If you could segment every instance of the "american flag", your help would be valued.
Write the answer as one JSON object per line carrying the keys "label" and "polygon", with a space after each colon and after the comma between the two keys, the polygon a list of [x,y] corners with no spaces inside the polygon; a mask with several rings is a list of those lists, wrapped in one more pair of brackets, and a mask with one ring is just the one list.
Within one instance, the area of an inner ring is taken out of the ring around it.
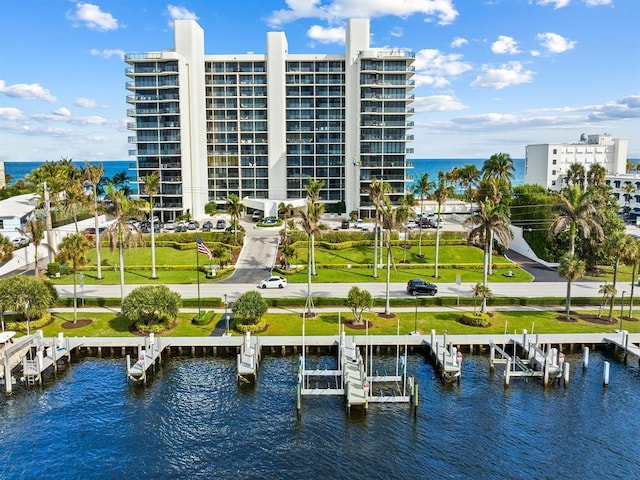
{"label": "american flag", "polygon": [[200,238],[199,236],[196,236],[197,247],[197,251],[204,254],[208,255],[208,256],[211,261],[212,257],[212,253]]}

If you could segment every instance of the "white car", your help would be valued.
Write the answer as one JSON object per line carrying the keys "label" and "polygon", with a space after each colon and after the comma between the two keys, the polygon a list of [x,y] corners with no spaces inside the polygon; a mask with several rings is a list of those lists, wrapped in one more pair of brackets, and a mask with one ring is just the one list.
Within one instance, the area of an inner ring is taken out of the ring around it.
{"label": "white car", "polygon": [[14,246],[14,248],[21,248],[26,246],[29,244],[29,240],[25,237],[17,237],[12,240],[12,242]]}
{"label": "white car", "polygon": [[168,230],[175,230],[175,227],[176,225],[174,220],[168,220],[165,224],[165,229]]}
{"label": "white car", "polygon": [[277,276],[273,276],[260,282],[258,288],[266,289],[267,288],[284,288],[287,284],[287,279]]}

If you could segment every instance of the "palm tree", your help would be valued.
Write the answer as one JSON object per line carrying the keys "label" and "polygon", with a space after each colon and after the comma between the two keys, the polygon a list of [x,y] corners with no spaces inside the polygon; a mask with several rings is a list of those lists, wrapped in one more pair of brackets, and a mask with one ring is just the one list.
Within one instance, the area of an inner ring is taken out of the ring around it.
{"label": "palm tree", "polygon": [[591,189],[584,192],[577,186],[575,186],[563,189],[561,193],[557,195],[557,202],[551,208],[552,212],[557,215],[550,226],[550,233],[557,235],[564,231],[569,231],[569,255],[575,254],[575,245],[578,232],[580,231],[585,239],[593,237],[597,239],[603,238],[603,230],[599,220],[599,216],[598,207],[600,202],[598,198]]}
{"label": "palm tree", "polygon": [[589,168],[587,175],[587,181],[588,185],[595,188],[599,190],[606,185],[606,176],[607,172],[605,167],[600,163],[593,163]]}
{"label": "palm tree", "polygon": [[151,254],[152,264],[151,279],[157,279],[156,271],[155,252],[155,241],[154,234],[155,230],[154,211],[154,201],[153,197],[157,194],[161,177],[159,170],[147,175],[143,178],[144,188],[144,192],[149,198],[149,214],[151,225]]}
{"label": "palm tree", "polygon": [[14,246],[12,242],[8,238],[3,235],[0,235],[0,262],[3,262],[9,260],[13,257]]}
{"label": "palm tree", "polygon": [[558,272],[560,276],[567,279],[566,306],[565,312],[568,319],[569,318],[571,309],[571,286],[573,282],[583,277],[586,271],[586,263],[576,255],[570,253],[561,258]]}
{"label": "palm tree", "polygon": [[624,193],[625,206],[628,212],[629,209],[630,211],[630,204],[633,194],[637,191],[633,183],[629,182],[626,182],[623,189]]}
{"label": "palm tree", "polygon": [[467,164],[459,169],[458,176],[458,180],[461,187],[463,189],[466,201],[470,204],[470,211],[471,208],[477,185],[480,179],[480,172],[475,164]]}
{"label": "palm tree", "polygon": [[40,276],[38,251],[40,245],[44,245],[47,249],[52,249],[52,247],[46,243],[42,243],[46,227],[43,221],[38,219],[32,219],[27,222],[24,228],[18,230],[23,234],[29,238],[30,238],[34,246],[34,257],[35,263],[34,270],[36,278]]}
{"label": "palm tree", "polygon": [[635,243],[634,248],[630,249],[628,258],[625,259],[627,264],[631,264],[632,266],[631,286],[630,295],[629,311],[628,318],[633,318],[633,310],[634,292],[634,288],[636,284],[636,279],[638,263],[640,263],[640,243],[635,239]]}
{"label": "palm tree", "polygon": [[117,246],[119,253],[120,279],[121,301],[124,302],[124,258],[123,252],[125,245],[128,249],[131,245],[144,245],[144,238],[137,229],[128,223],[128,219],[132,217],[138,218],[142,218],[144,214],[143,208],[139,201],[127,198],[125,190],[117,190],[113,184],[108,184],[106,188],[106,212],[115,220],[112,224],[108,226],[105,232],[109,240],[109,245],[112,252]]}
{"label": "palm tree", "polygon": [[[491,261],[493,246],[493,240],[494,234],[503,245],[508,246],[513,234],[510,228],[510,221],[501,204],[496,205],[488,199],[480,203],[480,209],[464,221],[463,226],[472,228],[468,235],[468,241],[472,243],[479,241],[483,243],[484,260],[483,277],[482,285],[487,287],[487,281],[488,273],[491,267]],[[486,301],[483,299],[483,312],[486,307]]]}
{"label": "palm tree", "polygon": [[598,293],[602,296],[602,300],[599,307],[598,318],[601,318],[603,308],[608,303],[609,299],[613,300],[614,296],[618,293],[614,285],[605,283],[604,285],[601,285]]}
{"label": "palm tree", "polygon": [[280,202],[278,206],[278,214],[283,216],[284,232],[284,242],[287,243],[287,218],[293,215],[294,211],[294,207],[290,204],[285,204],[284,202]]}
{"label": "palm tree", "polygon": [[515,169],[513,161],[509,154],[505,153],[498,153],[491,156],[489,159],[484,162],[482,170],[482,179],[485,180],[493,178],[497,180],[501,183],[504,183],[510,185],[511,181],[514,176]]}
{"label": "palm tree", "polygon": [[239,226],[239,219],[241,215],[245,208],[238,196],[235,194],[230,194],[227,200],[226,206],[227,212],[231,217],[231,224],[233,229],[234,235],[234,242],[237,243],[237,233]]}
{"label": "palm tree", "polygon": [[438,186],[432,195],[437,203],[437,212],[436,235],[435,262],[434,277],[438,279],[439,249],[439,244],[441,231],[442,211],[442,206],[445,204],[449,197],[453,195],[455,191],[453,186],[448,184],[448,180],[446,174],[443,172],[439,172],[438,177]]}
{"label": "palm tree", "polygon": [[[414,213],[414,209],[417,204],[416,198],[413,193],[405,193],[405,194],[402,200],[402,206],[406,212],[406,220]],[[406,263],[406,258],[408,246],[409,233],[409,229],[405,227],[405,246],[403,254],[404,256],[403,262]]]}
{"label": "palm tree", "polygon": [[580,163],[572,163],[567,170],[567,185],[570,187],[576,186],[582,190],[584,190],[586,183],[586,171],[584,165]]}
{"label": "palm tree", "polygon": [[[614,267],[612,284],[615,290],[617,282],[617,275],[620,263],[626,263],[629,259],[633,258],[637,244],[635,240],[629,235],[623,232],[614,232],[607,240],[605,246],[605,250],[610,256],[614,258]],[[615,300],[615,291],[610,301],[609,320],[611,323],[613,316],[613,308]]]}
{"label": "palm tree", "polygon": [[101,247],[98,215],[99,217],[98,192],[99,184],[104,173],[104,169],[102,163],[96,166],[92,166],[86,161],[83,171],[83,175],[86,181],[90,184],[92,189],[95,236],[96,261],[97,265],[97,277],[100,281],[102,279],[101,258],[100,246]]}
{"label": "palm tree", "polygon": [[307,300],[305,306],[308,315],[312,315],[313,299],[311,295],[311,276],[313,272],[313,251],[315,243],[313,238],[320,233],[320,217],[324,211],[324,205],[320,203],[315,203],[311,202],[310,197],[307,197],[307,205],[305,210],[300,213],[302,217],[302,229],[307,233]]}
{"label": "palm tree", "polygon": [[391,192],[391,186],[390,184],[379,179],[373,178],[370,184],[369,191],[369,195],[375,209],[374,245],[373,275],[373,279],[378,277],[377,271],[378,261],[378,233],[383,234],[379,232],[381,221],[382,209],[385,202],[385,195]]}
{"label": "palm tree", "polygon": [[423,257],[422,248],[422,241],[423,225],[422,218],[425,214],[424,205],[425,200],[429,195],[434,186],[434,182],[430,181],[428,173],[423,173],[422,175],[416,183],[414,187],[414,193],[419,197],[421,206],[421,220],[419,224],[419,252],[418,256],[421,258]]}
{"label": "palm tree", "polygon": [[[311,213],[315,218],[313,219],[317,226],[319,227],[320,218],[324,212],[324,204],[319,203],[320,201],[320,192],[326,182],[319,180],[313,180],[309,176],[305,189],[307,193],[307,214]],[[311,261],[312,275],[316,276],[315,247],[315,234],[319,234],[320,232],[319,228],[311,236]],[[315,208],[309,209],[309,204],[313,204]]]}
{"label": "palm tree", "polygon": [[407,209],[404,207],[393,207],[388,198],[381,207],[381,214],[382,226],[385,233],[387,254],[386,275],[386,293],[385,314],[390,315],[390,270],[393,259],[391,241],[391,232],[407,218]]}
{"label": "palm tree", "polygon": [[74,310],[73,319],[74,325],[77,321],[77,275],[78,267],[86,261],[86,254],[92,246],[85,235],[81,233],[75,233],[63,238],[59,246],[58,257],[62,263],[70,263],[73,271],[73,306]]}
{"label": "palm tree", "polygon": [[477,301],[475,300],[479,297],[482,298],[481,313],[486,313],[486,302],[487,298],[489,298],[493,295],[491,290],[488,286],[478,282],[473,288],[472,293],[474,300],[474,315],[476,312],[476,305]]}

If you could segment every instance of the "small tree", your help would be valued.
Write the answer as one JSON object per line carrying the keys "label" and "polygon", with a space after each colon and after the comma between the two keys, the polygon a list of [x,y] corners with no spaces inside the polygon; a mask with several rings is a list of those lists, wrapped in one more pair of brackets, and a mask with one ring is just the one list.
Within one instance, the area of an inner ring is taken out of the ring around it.
{"label": "small tree", "polygon": [[363,316],[364,310],[370,310],[373,306],[373,298],[370,292],[353,285],[349,292],[345,304],[350,308],[353,313],[354,317],[353,325],[364,325]]}
{"label": "small tree", "polygon": [[472,292],[474,299],[474,315],[476,312],[477,298],[482,298],[481,313],[486,313],[486,299],[492,297],[493,294],[489,287],[479,282],[473,288]]}
{"label": "small tree", "polygon": [[6,237],[4,235],[0,235],[0,262],[10,260],[13,256],[14,246],[12,242]]}
{"label": "small tree", "polygon": [[77,321],[77,273],[78,269],[86,260],[86,253],[91,249],[91,244],[84,234],[80,233],[75,233],[64,238],[59,245],[59,252],[58,259],[62,262],[71,266],[73,273],[73,319],[74,325]]}
{"label": "small tree", "polygon": [[249,291],[239,297],[234,303],[231,310],[238,319],[238,323],[245,327],[240,330],[247,331],[256,331],[264,326],[262,320],[268,309],[268,304],[257,291]]}
{"label": "small tree", "polygon": [[122,305],[122,313],[130,320],[136,323],[142,323],[147,326],[165,322],[170,319],[174,321],[177,317],[181,303],[181,298],[179,294],[172,291],[164,285],[149,285],[139,287],[133,290],[130,294],[126,296]]}
{"label": "small tree", "polygon": [[22,316],[22,320],[35,319],[42,317],[50,306],[57,298],[57,293],[50,283],[38,277],[30,277],[22,275],[15,275],[0,281],[0,304],[4,310],[13,312]]}
{"label": "small tree", "polygon": [[602,299],[599,307],[598,318],[601,318],[603,308],[607,305],[609,301],[612,301],[617,292],[616,288],[613,284],[609,284],[605,283],[604,285],[601,285],[598,293],[602,295]]}
{"label": "small tree", "polygon": [[207,215],[211,216],[215,215],[215,214],[217,210],[217,203],[215,202],[207,202],[209,203],[205,204],[204,210]]}

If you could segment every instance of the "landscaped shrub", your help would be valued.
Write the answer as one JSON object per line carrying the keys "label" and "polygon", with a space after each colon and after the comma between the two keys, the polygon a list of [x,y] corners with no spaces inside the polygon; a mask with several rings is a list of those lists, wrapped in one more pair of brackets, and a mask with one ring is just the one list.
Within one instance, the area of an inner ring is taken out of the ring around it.
{"label": "landscaped shrub", "polygon": [[201,311],[195,315],[192,320],[192,323],[196,325],[207,325],[213,320],[215,313],[214,311]]}
{"label": "landscaped shrub", "polygon": [[486,327],[490,326],[490,320],[488,315],[484,313],[477,313],[467,312],[458,317],[457,320],[459,323],[470,326],[481,327]]}

